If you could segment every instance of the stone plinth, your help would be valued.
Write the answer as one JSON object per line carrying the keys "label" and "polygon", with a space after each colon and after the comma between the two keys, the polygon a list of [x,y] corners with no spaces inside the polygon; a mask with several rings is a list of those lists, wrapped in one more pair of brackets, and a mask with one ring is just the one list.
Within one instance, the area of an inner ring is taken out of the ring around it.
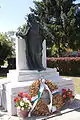
{"label": "stone plinth", "polygon": [[13,83],[4,84],[4,86],[2,92],[2,107],[6,110],[7,110],[10,115],[16,115],[16,110],[14,100],[15,97],[17,97],[17,94],[20,92],[28,93],[29,87],[31,84],[31,82],[26,83],[28,82],[17,82],[13,84]]}
{"label": "stone plinth", "polygon": [[20,38],[17,38],[16,41],[16,68],[17,70],[28,69],[26,58],[26,53],[25,50],[26,52],[26,47],[25,40]]}
{"label": "stone plinth", "polygon": [[[10,113],[8,114],[15,115],[16,115],[16,109],[14,103],[14,97],[16,97],[19,92],[28,92],[29,88],[29,87],[32,83],[34,81],[40,77],[42,77],[42,75],[45,79],[49,79],[50,80],[58,86],[60,93],[62,89],[63,88],[67,89],[69,88],[73,90],[74,90],[72,80],[70,79],[62,79],[59,75],[59,73],[55,70],[57,69],[48,69],[45,71],[40,71],[42,72],[34,71],[23,71],[23,70],[18,72],[18,73],[15,71],[13,71],[8,74],[8,80],[9,80],[13,81],[10,83],[4,84],[2,95],[3,96],[2,99],[2,106]],[[16,78],[17,73],[18,75]]]}
{"label": "stone plinth", "polygon": [[48,79],[49,76],[49,79],[53,79],[52,80],[56,78],[58,80],[60,80],[59,74],[56,70],[54,67],[54,69],[48,68],[44,71],[44,70],[39,72],[36,70],[18,70],[20,71],[14,70],[10,70],[8,74],[7,75],[8,80],[10,80],[12,82],[17,82],[28,81],[32,81],[37,79],[41,77],[43,77],[47,79]]}

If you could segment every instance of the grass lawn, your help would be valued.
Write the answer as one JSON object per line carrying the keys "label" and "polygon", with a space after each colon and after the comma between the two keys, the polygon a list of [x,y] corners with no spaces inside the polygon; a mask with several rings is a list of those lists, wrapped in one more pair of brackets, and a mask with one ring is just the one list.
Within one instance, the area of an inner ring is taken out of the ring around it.
{"label": "grass lawn", "polygon": [[74,84],[75,92],[79,94],[80,94],[80,77],[72,77],[73,82]]}
{"label": "grass lawn", "polygon": [[[78,94],[80,94],[80,77],[69,77],[67,78],[71,78],[73,80],[75,92]],[[68,76],[64,76],[66,77]]]}

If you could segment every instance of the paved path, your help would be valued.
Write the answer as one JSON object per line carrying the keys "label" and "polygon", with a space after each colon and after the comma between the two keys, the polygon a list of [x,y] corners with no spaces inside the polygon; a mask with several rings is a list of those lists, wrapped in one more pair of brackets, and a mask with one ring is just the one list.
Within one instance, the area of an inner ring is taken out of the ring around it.
{"label": "paved path", "polygon": [[63,114],[63,115],[52,118],[48,119],[49,120],[80,120],[80,108],[79,111],[74,111],[69,113]]}
{"label": "paved path", "polygon": [[[23,120],[80,120],[80,95],[76,95],[76,102],[74,101],[74,103],[72,103],[72,105],[69,106],[68,108],[62,111],[61,111],[62,114],[57,115],[56,117],[51,117],[51,118],[45,119],[45,118],[42,118],[42,119],[41,118],[29,118],[29,119],[27,118]],[[2,108],[0,108],[0,120],[20,120],[18,117],[15,116],[10,116],[10,115],[9,116],[7,112],[4,112]],[[76,105],[78,106],[76,107]],[[69,112],[70,110],[71,112]],[[75,104],[76,103],[76,104]],[[74,110],[75,109],[75,110]],[[72,111],[71,110],[72,110]],[[64,113],[64,114],[63,114]]]}

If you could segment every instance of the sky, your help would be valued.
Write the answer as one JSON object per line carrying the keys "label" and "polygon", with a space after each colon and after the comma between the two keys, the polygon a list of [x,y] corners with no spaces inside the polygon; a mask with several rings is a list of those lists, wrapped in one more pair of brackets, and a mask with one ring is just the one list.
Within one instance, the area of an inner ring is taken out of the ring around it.
{"label": "sky", "polygon": [[[26,22],[25,19],[24,20],[26,14],[30,13],[29,7],[33,7],[32,8],[34,7],[33,0],[0,0],[0,7],[1,5],[0,10],[0,32],[5,32],[14,30],[15,32],[17,29],[17,28]],[[80,0],[76,0],[76,3],[80,3]],[[38,0],[40,1],[42,0]]]}

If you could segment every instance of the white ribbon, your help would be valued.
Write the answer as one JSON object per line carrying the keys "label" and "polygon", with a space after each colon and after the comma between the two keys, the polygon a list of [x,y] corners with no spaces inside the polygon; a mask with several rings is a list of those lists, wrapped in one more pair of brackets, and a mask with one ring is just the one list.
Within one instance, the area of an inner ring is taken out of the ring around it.
{"label": "white ribbon", "polygon": [[38,101],[41,97],[42,94],[44,90],[44,84],[41,82],[39,91],[40,95],[41,96],[37,99],[35,101],[28,115],[29,118],[31,115],[31,113],[35,107]]}
{"label": "white ribbon", "polygon": [[35,107],[38,101],[41,97],[43,92],[45,89],[49,92],[50,99],[50,103],[51,104],[47,105],[49,110],[49,112],[53,112],[56,111],[56,107],[54,106],[52,106],[52,94],[49,88],[45,83],[45,79],[43,79],[39,82],[42,82],[40,84],[40,88],[38,92],[39,93],[38,97],[35,101],[28,115],[29,118],[31,115],[31,113]]}
{"label": "white ribbon", "polygon": [[57,88],[56,90],[54,90],[50,93],[52,93],[52,95],[60,92],[58,90]]}

